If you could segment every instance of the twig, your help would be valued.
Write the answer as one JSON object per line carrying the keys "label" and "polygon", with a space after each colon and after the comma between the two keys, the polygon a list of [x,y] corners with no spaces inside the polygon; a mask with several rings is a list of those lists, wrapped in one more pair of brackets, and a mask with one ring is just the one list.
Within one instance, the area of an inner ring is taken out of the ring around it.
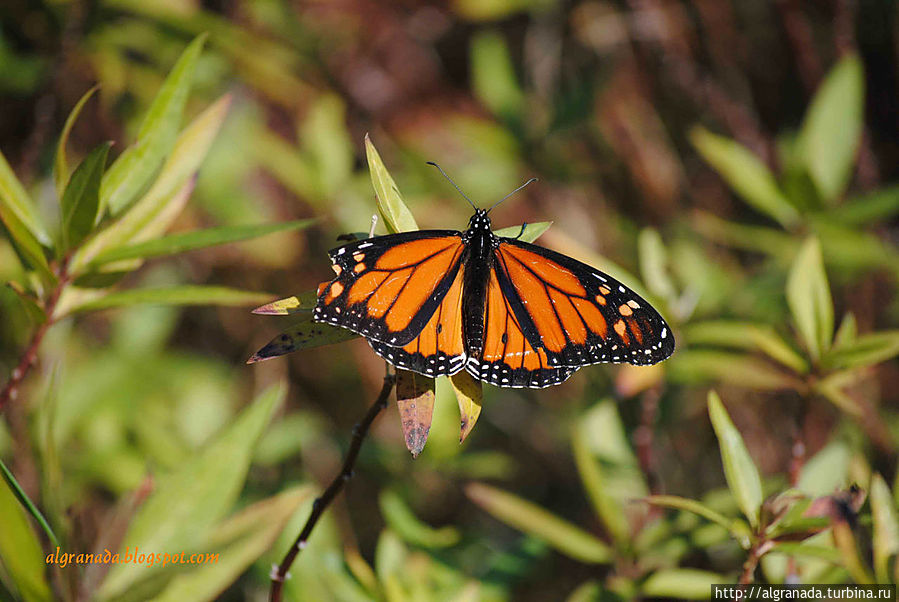
{"label": "twig", "polygon": [[395,382],[395,375],[387,373],[384,378],[383,386],[377,398],[363,419],[354,427],[352,441],[341,471],[335,478],[321,496],[313,502],[312,511],[304,527],[276,570],[271,575],[272,585],[270,597],[270,602],[280,602],[284,582],[288,575],[288,571],[301,550],[305,548],[313,529],[324,512],[353,474],[353,469],[364,439],[371,425],[380,412],[387,407],[387,401]]}
{"label": "twig", "polygon": [[44,322],[38,326],[31,339],[17,366],[11,373],[9,379],[0,392],[0,412],[7,403],[16,398],[19,387],[30,369],[35,362],[40,345],[46,333],[54,323],[53,314],[60,298],[69,281],[69,277],[67,273],[67,266],[63,265],[60,274],[58,283],[45,304],[44,311],[46,318]]}

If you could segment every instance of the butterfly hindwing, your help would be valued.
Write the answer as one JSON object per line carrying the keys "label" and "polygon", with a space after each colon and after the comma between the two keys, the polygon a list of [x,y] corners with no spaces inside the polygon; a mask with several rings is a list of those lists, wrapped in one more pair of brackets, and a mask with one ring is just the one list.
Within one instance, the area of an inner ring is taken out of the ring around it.
{"label": "butterfly hindwing", "polygon": [[568,378],[577,368],[551,366],[545,350],[532,344],[524,332],[510,304],[509,299],[501,288],[496,271],[491,269],[486,291],[483,347],[479,358],[471,357],[466,361],[466,369],[476,378],[498,386],[540,388],[560,383]]}
{"label": "butterfly hindwing", "polygon": [[674,351],[674,340],[667,323],[651,305],[634,292],[610,276],[574,259],[542,247],[507,238],[502,238],[495,252],[495,270],[499,284],[530,343],[545,350],[550,366],[578,367],[601,362],[649,365],[664,360]]}
{"label": "butterfly hindwing", "polygon": [[464,247],[460,232],[443,230],[400,233],[359,241],[334,249],[329,253],[337,277],[321,288],[313,319],[344,327],[360,334],[371,342],[387,344],[393,347],[402,347],[415,340],[425,328],[455,281]]}

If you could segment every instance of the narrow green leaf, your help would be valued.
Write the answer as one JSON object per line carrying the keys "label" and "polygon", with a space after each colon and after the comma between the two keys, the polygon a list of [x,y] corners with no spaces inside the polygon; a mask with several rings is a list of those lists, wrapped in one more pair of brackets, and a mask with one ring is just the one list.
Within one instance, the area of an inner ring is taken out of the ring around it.
{"label": "narrow green leaf", "polygon": [[676,298],[676,291],[668,269],[667,251],[660,235],[655,229],[645,228],[639,234],[638,243],[640,267],[642,279],[653,294],[660,299],[671,301]]}
{"label": "narrow green leaf", "polygon": [[494,113],[505,119],[515,119],[520,117],[524,106],[525,98],[516,75],[513,61],[503,36],[495,31],[485,31],[473,37],[471,44],[471,53],[472,87],[479,100]]}
{"label": "narrow green leaf", "polygon": [[[17,222],[22,224],[30,235],[40,244],[47,247],[52,246],[52,239],[40,219],[34,204],[24,187],[15,175],[4,155],[0,152],[0,208],[5,213],[9,213],[17,217]],[[2,220],[6,223],[6,217]]]}
{"label": "narrow green leaf", "polygon": [[819,88],[807,112],[798,137],[798,143],[807,168],[823,199],[831,205],[843,193],[851,177],[855,156],[860,142],[863,124],[864,98],[864,76],[862,64],[858,56],[853,54],[845,57],[834,67]]}
{"label": "narrow green leaf", "polygon": [[702,128],[694,128],[689,136],[693,144],[706,161],[712,165],[740,197],[750,205],[786,227],[794,225],[799,220],[799,214],[780,189],[774,176],[762,162],[746,148],[731,139],[716,135]]}
{"label": "narrow green leaf", "polygon": [[627,518],[620,504],[610,493],[610,487],[604,476],[600,462],[595,458],[587,445],[581,424],[576,424],[572,430],[572,446],[577,469],[581,479],[595,512],[609,533],[619,545],[625,544],[630,536],[630,528]]}
{"label": "narrow green leaf", "polygon": [[813,456],[802,467],[796,487],[800,492],[809,496],[823,496],[832,494],[835,489],[846,487],[851,456],[850,452],[846,445],[839,441],[832,441]]}
{"label": "narrow green leaf", "polygon": [[708,407],[710,418],[718,440],[726,479],[729,487],[742,511],[753,527],[758,526],[759,510],[763,499],[760,476],[749,454],[741,435],[732,422],[716,392],[710,391],[708,397]]}
{"label": "narrow green leaf", "polygon": [[154,99],[143,121],[135,143],[127,149],[117,158],[103,178],[100,196],[101,210],[108,209],[112,215],[116,215],[132,204],[134,200],[150,183],[174,145],[181,123],[182,116],[189,93],[196,63],[207,36],[202,33],[186,48],[171,71]]}
{"label": "narrow green leaf", "polygon": [[[46,576],[47,567],[41,545],[28,520],[27,516],[14,488],[10,486],[10,480],[3,478],[0,482],[0,514],[3,526],[0,530],[0,562],[16,587],[21,598],[27,602],[36,602],[51,601],[53,597]],[[7,473],[4,465],[3,469],[6,478]]]}
{"label": "narrow green leaf", "polygon": [[[286,393],[285,384],[279,383],[267,389],[225,430],[196,455],[185,460],[174,472],[159,479],[157,487],[141,507],[130,524],[122,545],[122,550],[140,548],[148,553],[172,550],[198,549],[214,531],[213,527],[230,509],[238,497],[247,475],[254,447],[266,427],[275,408],[282,403]],[[131,584],[152,568],[138,564],[114,564],[99,589],[99,598],[104,600],[115,599],[128,589]]]}
{"label": "narrow green leaf", "polygon": [[767,361],[742,353],[736,353],[719,350],[683,349],[666,363],[667,377],[673,382],[692,384],[724,383],[749,389],[764,391],[774,391],[788,389],[799,390],[804,385],[796,376],[786,373]]}
{"label": "narrow green leaf", "polygon": [[63,245],[60,254],[76,246],[90,234],[98,221],[100,181],[102,177],[111,143],[106,142],[93,149],[75,170],[68,182],[61,200],[62,238]]}
{"label": "narrow green leaf", "polygon": [[148,240],[162,235],[176,218],[186,203],[193,188],[193,178],[207,154],[210,147],[223,122],[230,104],[230,97],[225,95],[204,111],[180,134],[167,160],[149,191],[125,212],[121,217],[91,239],[78,251],[72,261],[71,268],[75,274],[84,269],[100,252]]}
{"label": "narrow green leaf", "polygon": [[39,510],[34,504],[19,484],[12,473],[0,459],[0,471],[9,488],[22,506],[35,520],[41,527],[53,545],[59,545],[59,541],[49,524]]}
{"label": "narrow green leaf", "polygon": [[514,238],[526,242],[533,242],[538,239],[541,235],[549,229],[553,223],[551,220],[546,222],[527,223],[520,226],[513,226],[499,229],[494,231],[494,234],[500,237]]}
{"label": "narrow green leaf", "polygon": [[471,483],[465,489],[467,496],[493,516],[512,527],[541,539],[560,552],[576,560],[593,564],[602,564],[611,562],[614,556],[612,549],[608,545],[577,526],[554,515],[534,504],[502,490],[480,483]]}
{"label": "narrow green leaf", "polygon": [[728,518],[696,500],[672,495],[654,495],[643,498],[648,504],[691,512],[725,528],[743,547],[748,547],[750,534],[745,522]]}
{"label": "narrow green leaf", "polygon": [[380,157],[377,150],[366,133],[365,141],[366,153],[373,184],[377,198],[378,209],[388,228],[392,233],[417,230],[418,227],[412,214],[406,205],[394,181]]}
{"label": "narrow green leaf", "polygon": [[707,212],[697,211],[692,222],[696,230],[703,235],[718,243],[735,248],[763,254],[778,258],[791,258],[795,253],[799,245],[792,235],[772,227],[755,226],[729,222]]}
{"label": "narrow green leaf", "polygon": [[473,429],[480,415],[483,401],[483,390],[481,381],[475,379],[468,372],[463,370],[451,376],[450,381],[460,409],[460,443],[464,441]]}
{"label": "narrow green leaf", "polygon": [[726,578],[719,574],[697,569],[683,568],[659,569],[651,574],[642,585],[641,592],[646,597],[691,600],[705,600],[709,598],[712,584],[726,583]]}
{"label": "narrow green leaf", "polygon": [[272,233],[304,229],[317,222],[316,218],[277,223],[250,225],[228,226],[175,234],[135,244],[108,250],[100,254],[93,260],[92,265],[99,265],[116,261],[132,259],[146,259],[183,253],[189,251],[261,237]]}
{"label": "narrow green leaf", "polygon": [[66,148],[71,131],[81,112],[84,106],[87,102],[100,87],[99,83],[87,91],[76,104],[67,118],[58,142],[54,163],[53,174],[57,192],[61,197],[69,179],[69,169],[67,159]]}
{"label": "narrow green leaf", "polygon": [[862,226],[890,218],[899,213],[899,184],[879,189],[865,195],[847,200],[844,204],[830,209],[827,215],[838,223],[848,226]]}
{"label": "narrow green leaf", "polygon": [[836,370],[849,369],[866,366],[871,366],[888,360],[899,354],[899,330],[891,330],[862,335],[850,343],[845,344],[831,350],[822,360],[822,364],[829,369]]}
{"label": "narrow green leaf", "polygon": [[154,602],[180,602],[186,600],[218,600],[221,593],[230,586],[258,559],[270,548],[302,503],[312,495],[311,488],[304,486],[294,488],[249,506],[238,514],[227,519],[215,527],[209,541],[198,549],[205,555],[214,554],[215,560],[187,567],[180,565],[168,565],[177,569],[176,575],[161,593],[153,598]]}
{"label": "narrow green leaf", "polygon": [[834,317],[829,285],[822,258],[820,244],[816,238],[810,237],[802,246],[793,263],[787,281],[786,296],[796,327],[813,359],[817,360],[830,346],[833,337]]}
{"label": "narrow green leaf", "polygon": [[830,352],[835,352],[847,347],[855,342],[857,338],[857,322],[853,312],[847,312],[844,316],[834,336],[833,346]]}
{"label": "narrow green leaf", "polygon": [[281,356],[292,352],[350,340],[359,336],[359,335],[347,329],[336,327],[326,324],[309,321],[305,321],[287,329],[277,336],[247,360],[247,364],[251,364]]}
{"label": "narrow green leaf", "polygon": [[880,474],[875,473],[872,478],[870,488],[872,519],[874,565],[877,583],[888,583],[890,578],[888,565],[891,558],[899,554],[899,517],[890,491],[888,486]]}
{"label": "narrow green leaf", "polygon": [[400,495],[392,490],[386,490],[381,493],[379,500],[380,509],[387,525],[403,538],[407,543],[428,548],[445,548],[456,544],[460,539],[460,532],[453,527],[434,528],[421,521],[411,510]]}
{"label": "narrow green leaf", "polygon": [[116,292],[68,309],[69,314],[81,313],[144,304],[181,306],[186,305],[234,306],[256,305],[270,296],[270,294],[216,286],[185,285],[165,288],[156,288],[134,289]]}
{"label": "narrow green leaf", "polygon": [[785,542],[778,542],[775,546],[771,553],[781,553],[788,556],[805,558],[820,559],[835,564],[841,563],[841,556],[838,550],[831,547],[805,543]]}
{"label": "narrow green leaf", "polygon": [[50,239],[37,220],[31,200],[18,180],[1,152],[0,153],[0,220],[11,238],[15,249],[26,266],[37,270],[46,281],[50,282],[54,280],[42,246],[52,247]]}
{"label": "narrow green leaf", "polygon": [[757,350],[785,366],[800,374],[806,373],[809,367],[807,362],[768,325],[726,320],[713,320],[686,325],[683,329],[684,339],[692,345],[710,345],[749,350]]}

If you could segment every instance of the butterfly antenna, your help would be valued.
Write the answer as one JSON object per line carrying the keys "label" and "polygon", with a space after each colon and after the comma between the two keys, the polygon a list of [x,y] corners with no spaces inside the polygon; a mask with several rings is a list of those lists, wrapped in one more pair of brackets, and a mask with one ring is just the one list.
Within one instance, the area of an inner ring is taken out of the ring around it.
{"label": "butterfly antenna", "polygon": [[494,208],[507,199],[527,186],[532,183],[538,181],[538,178],[535,177],[530,179],[520,186],[511,192],[506,195],[501,199],[491,206],[487,211],[488,213]]}
{"label": "butterfly antenna", "polygon": [[434,162],[428,161],[427,164],[436,167],[440,172],[454,187],[467,202],[476,210],[478,209],[475,205],[446,173],[438,164]]}

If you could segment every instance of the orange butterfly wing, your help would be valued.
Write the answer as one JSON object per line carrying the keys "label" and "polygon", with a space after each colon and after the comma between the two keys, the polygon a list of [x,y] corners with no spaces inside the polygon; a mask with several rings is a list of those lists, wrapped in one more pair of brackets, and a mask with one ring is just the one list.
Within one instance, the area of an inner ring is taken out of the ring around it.
{"label": "orange butterfly wing", "polygon": [[469,357],[465,367],[474,377],[497,386],[539,388],[557,384],[567,379],[577,369],[551,366],[545,350],[533,344],[525,335],[507,297],[501,289],[496,270],[491,270],[486,294],[483,347],[480,357]]}
{"label": "orange butterfly wing", "polygon": [[629,363],[636,365],[654,364],[669,357],[674,349],[674,339],[665,320],[648,302],[613,278],[583,263],[545,248],[504,237],[495,252],[495,270],[499,285],[530,343],[545,350],[549,366],[575,368],[600,362]]}
{"label": "orange butterfly wing", "polygon": [[[336,278],[321,289],[313,316],[315,320],[331,323],[357,332],[373,343],[380,343],[399,348],[417,340],[430,324],[432,318],[454,285],[460,272],[463,244],[459,231],[417,231],[384,236],[356,242],[330,251]],[[457,288],[461,297],[461,283]]]}

